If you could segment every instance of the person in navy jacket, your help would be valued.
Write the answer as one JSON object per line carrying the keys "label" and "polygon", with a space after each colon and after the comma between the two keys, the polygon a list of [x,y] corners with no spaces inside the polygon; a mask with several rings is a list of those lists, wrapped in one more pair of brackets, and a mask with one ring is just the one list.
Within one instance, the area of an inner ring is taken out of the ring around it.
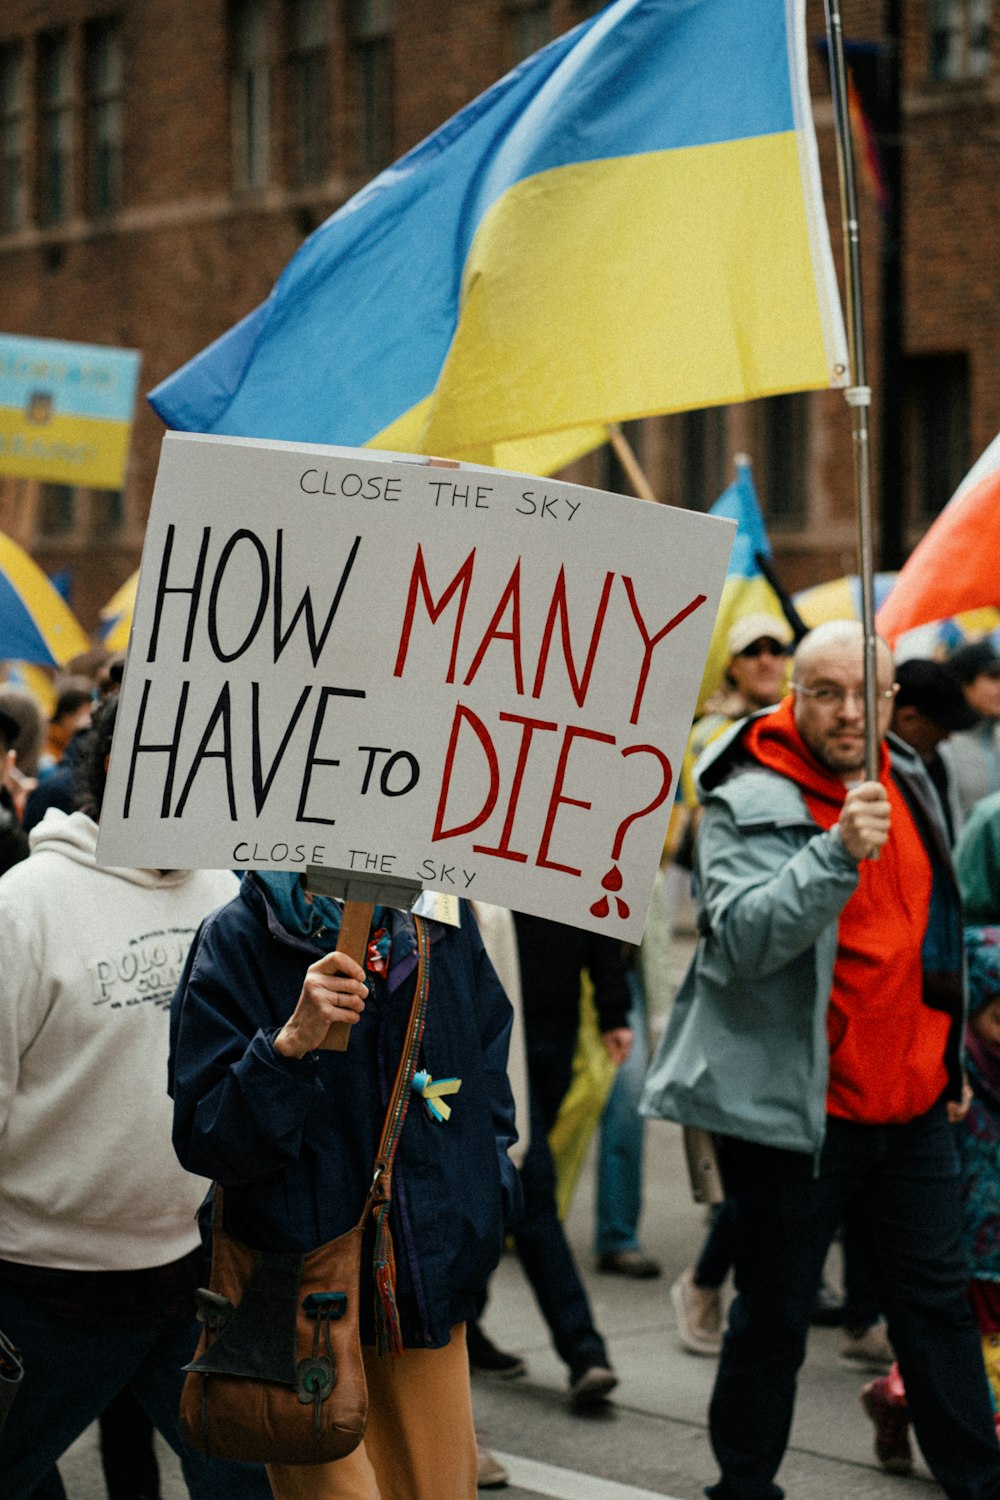
{"label": "person in navy jacket", "polygon": [[[337,949],[341,903],[309,893],[294,872],[253,872],[245,876],[238,897],[203,924],[173,1000],[170,1090],[175,1102],[174,1147],[187,1170],[214,1178],[225,1190],[226,1228],[239,1239],[261,1250],[310,1250],[350,1229],[360,1216],[403,1043],[416,982],[417,956],[413,918],[376,906],[364,969]],[[461,1079],[443,1122],[414,1093],[406,1116],[393,1173],[391,1218],[402,1356],[394,1361],[376,1355],[370,1254],[363,1255],[360,1312],[369,1394],[369,1424],[361,1448],[333,1465],[271,1466],[268,1477],[278,1498],[408,1495],[416,1499],[474,1493],[476,1466],[464,1324],[475,1312],[477,1294],[500,1256],[505,1226],[520,1208],[516,1172],[506,1152],[517,1136],[506,1067],[512,1010],[484,950],[471,912],[463,904],[459,928],[429,921],[429,1000],[417,1067],[437,1079]],[[346,1052],[320,1050],[331,1022],[352,1025]]]}

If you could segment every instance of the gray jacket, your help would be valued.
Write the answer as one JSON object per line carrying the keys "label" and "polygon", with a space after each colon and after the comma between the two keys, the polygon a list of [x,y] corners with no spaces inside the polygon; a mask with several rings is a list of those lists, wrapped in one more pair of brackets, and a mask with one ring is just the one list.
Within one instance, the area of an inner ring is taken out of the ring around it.
{"label": "gray jacket", "polygon": [[[858,884],[857,864],[842,845],[838,828],[819,830],[796,784],[750,760],[740,748],[745,720],[714,742],[698,763],[696,778],[705,809],[696,846],[699,944],[645,1081],[641,1113],[788,1149],[817,1153],[823,1142],[828,1071],[827,1009],[836,957],[839,915]],[[893,759],[907,759],[905,750],[893,745]]]}

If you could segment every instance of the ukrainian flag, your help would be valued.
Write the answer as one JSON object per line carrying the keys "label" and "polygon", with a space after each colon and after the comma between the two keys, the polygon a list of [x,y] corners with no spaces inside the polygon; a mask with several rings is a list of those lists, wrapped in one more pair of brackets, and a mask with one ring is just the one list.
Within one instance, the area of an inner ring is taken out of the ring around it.
{"label": "ukrainian flag", "polygon": [[137,351],[0,334],[0,474],[74,486],[119,489],[124,485],[140,357]]}
{"label": "ukrainian flag", "polygon": [[124,651],[128,648],[137,592],[139,575],[137,570],[124,582],[101,610],[99,616],[99,631],[104,647],[111,652]]}
{"label": "ukrainian flag", "polygon": [[350,200],[305,242],[263,305],[152,392],[150,400],[167,425],[185,430],[424,452],[542,473],[551,472],[604,439],[604,422],[846,382],[847,354],[825,220],[806,82],[804,0],[620,0],[531,57]]}
{"label": "ukrainian flag", "polygon": [[58,667],[74,656],[89,649],[90,642],[69,607],[43,572],[25,551],[8,537],[0,532],[0,658]]}
{"label": "ukrainian flag", "polygon": [[757,557],[771,558],[772,550],[753,480],[749,459],[744,454],[736,457],[736,478],[723,492],[708,513],[737,521],[737,530],[710,645],[698,701],[700,714],[705,703],[720,687],[727,662],[727,639],[730,629],[740,618],[754,614],[771,614],[784,621],[780,600],[760,567]]}

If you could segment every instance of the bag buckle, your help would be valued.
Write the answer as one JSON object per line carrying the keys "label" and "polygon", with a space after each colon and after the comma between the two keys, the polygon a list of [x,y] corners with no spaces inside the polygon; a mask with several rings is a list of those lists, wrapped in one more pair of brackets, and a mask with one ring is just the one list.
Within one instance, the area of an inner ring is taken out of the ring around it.
{"label": "bag buckle", "polygon": [[195,1294],[197,1319],[208,1331],[217,1333],[226,1326],[234,1310],[234,1305],[228,1297],[205,1288],[198,1288]]}
{"label": "bag buckle", "polygon": [[314,1429],[318,1435],[321,1430],[321,1405],[331,1394],[336,1383],[336,1363],[333,1357],[314,1357],[300,1360],[296,1369],[296,1388],[298,1399],[301,1404],[314,1404]]}
{"label": "bag buckle", "polygon": [[340,1319],[346,1314],[348,1299],[344,1291],[312,1293],[304,1298],[301,1306],[307,1317],[335,1321]]}

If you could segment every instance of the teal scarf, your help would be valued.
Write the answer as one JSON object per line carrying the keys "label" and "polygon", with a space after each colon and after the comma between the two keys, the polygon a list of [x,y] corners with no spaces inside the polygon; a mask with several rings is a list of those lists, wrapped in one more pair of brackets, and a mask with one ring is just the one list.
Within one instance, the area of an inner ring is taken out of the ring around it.
{"label": "teal scarf", "polygon": [[[308,939],[326,952],[336,950],[342,917],[342,905],[333,898],[317,895],[308,900],[301,876],[293,871],[259,871],[255,875],[266,891],[268,900],[275,913],[288,932]],[[371,926],[377,931],[385,922],[385,909],[376,905]]]}

